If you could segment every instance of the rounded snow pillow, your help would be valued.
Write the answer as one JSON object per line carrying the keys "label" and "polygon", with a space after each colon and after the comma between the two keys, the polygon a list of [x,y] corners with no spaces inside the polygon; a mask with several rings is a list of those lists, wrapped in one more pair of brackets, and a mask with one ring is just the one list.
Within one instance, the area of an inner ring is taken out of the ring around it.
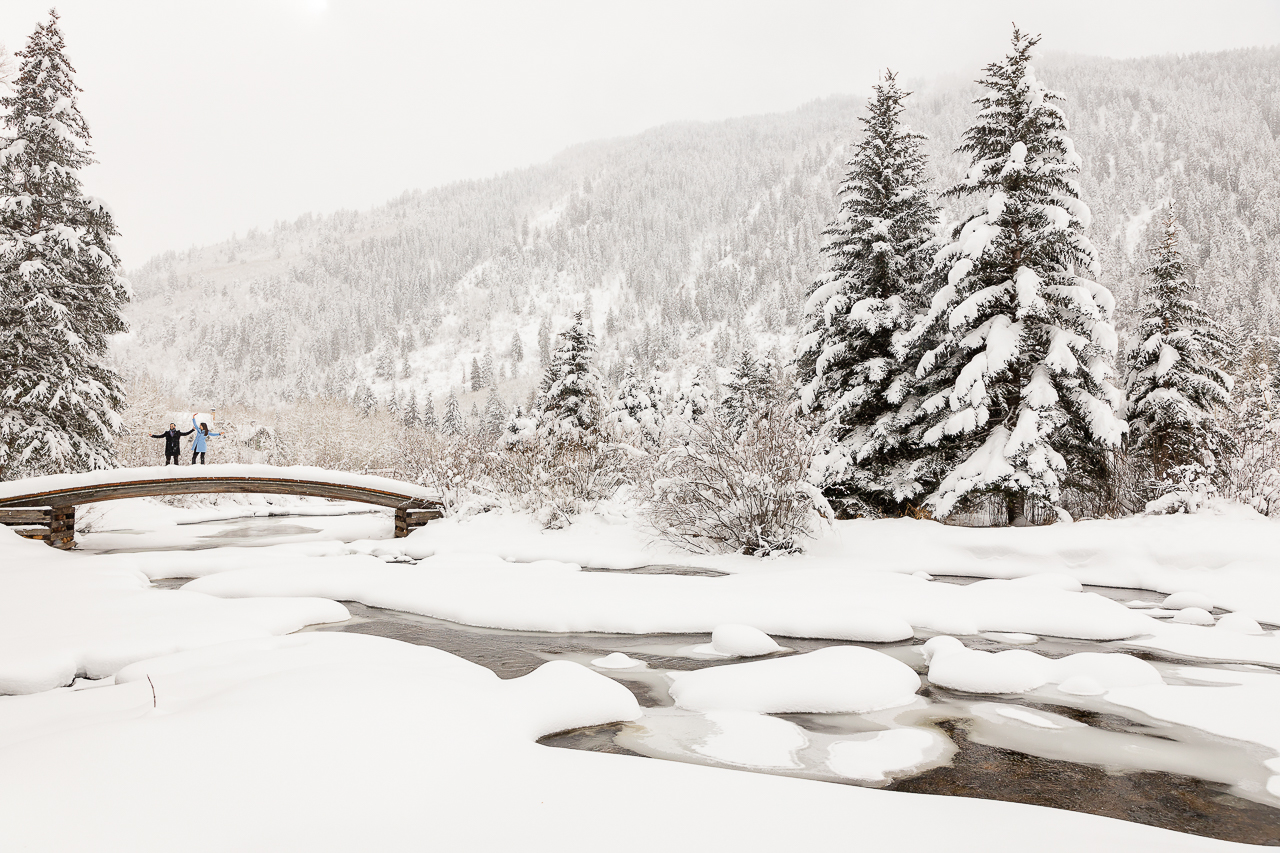
{"label": "rounded snow pillow", "polygon": [[742,624],[723,624],[715,627],[712,633],[712,645],[717,653],[728,656],[753,657],[775,653],[784,650],[781,646],[765,633],[751,626]]}
{"label": "rounded snow pillow", "polygon": [[1188,606],[1178,611],[1173,617],[1173,621],[1181,623],[1206,626],[1214,624],[1214,617],[1206,610],[1200,607]]}
{"label": "rounded snow pillow", "polygon": [[1213,606],[1211,601],[1205,594],[1194,591],[1181,591],[1167,596],[1162,605],[1165,609],[1178,610],[1192,607],[1201,609],[1206,611],[1211,610]]}

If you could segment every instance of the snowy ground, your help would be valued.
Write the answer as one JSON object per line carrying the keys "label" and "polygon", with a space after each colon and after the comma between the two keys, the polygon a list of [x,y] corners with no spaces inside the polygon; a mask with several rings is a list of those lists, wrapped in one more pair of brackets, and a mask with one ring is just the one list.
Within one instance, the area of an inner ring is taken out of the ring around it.
{"label": "snowy ground", "polygon": [[[1231,507],[1210,515],[977,531],[912,521],[839,523],[804,556],[763,560],[679,555],[650,541],[625,512],[599,514],[562,531],[542,531],[526,518],[496,513],[433,523],[404,540],[390,540],[390,518],[381,512],[327,517],[336,505],[308,501],[270,537],[254,527],[268,506],[177,509],[142,500],[99,505],[87,514],[78,552],[61,553],[0,530],[0,694],[0,721],[0,822],[13,849],[245,849],[321,849],[429,842],[444,849],[787,849],[868,848],[1213,850],[1244,847],[1083,814],[984,800],[923,796],[725,769],[739,767],[788,771],[817,753],[832,777],[876,783],[909,768],[947,761],[948,738],[919,721],[922,684],[974,695],[969,712],[1000,736],[1097,757],[1113,747],[1111,735],[1039,707],[1081,707],[1184,727],[1246,746],[1228,780],[1237,796],[1280,808],[1280,734],[1271,714],[1280,698],[1280,570],[1275,523]],[[680,653],[725,659],[772,649],[764,637],[827,638],[884,644],[882,650],[844,645],[666,676],[621,653],[575,663],[560,659],[511,681],[439,650],[350,633],[292,633],[304,625],[347,620],[350,601],[494,628],[629,634],[714,632],[713,642]],[[624,720],[645,754],[695,753],[717,767],[552,748],[534,742],[555,731]],[[869,722],[865,736],[821,739],[775,714],[858,715]],[[1081,582],[1178,594],[1160,608],[1080,591]],[[615,678],[662,679],[673,705],[646,709]],[[674,563],[726,572],[723,578],[588,571]],[[964,586],[927,579],[925,573],[993,578]],[[1156,667],[1122,651],[1159,650],[1167,661]],[[149,579],[190,578],[181,590],[156,589]],[[990,700],[1014,694],[1033,698],[1034,709]],[[1065,654],[1099,640],[1112,652]],[[636,832],[637,815],[662,833]],[[688,741],[691,719],[704,735]]]}

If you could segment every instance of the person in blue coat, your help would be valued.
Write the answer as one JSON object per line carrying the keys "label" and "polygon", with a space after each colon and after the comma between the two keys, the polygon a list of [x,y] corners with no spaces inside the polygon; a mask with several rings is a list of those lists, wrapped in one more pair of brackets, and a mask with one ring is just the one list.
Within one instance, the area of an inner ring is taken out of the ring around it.
{"label": "person in blue coat", "polygon": [[193,447],[192,465],[196,464],[196,460],[198,455],[200,464],[205,464],[205,455],[207,448],[207,439],[211,437],[218,437],[222,433],[210,433],[206,422],[196,423],[196,414],[193,412],[192,419],[193,427],[195,427],[195,433]]}

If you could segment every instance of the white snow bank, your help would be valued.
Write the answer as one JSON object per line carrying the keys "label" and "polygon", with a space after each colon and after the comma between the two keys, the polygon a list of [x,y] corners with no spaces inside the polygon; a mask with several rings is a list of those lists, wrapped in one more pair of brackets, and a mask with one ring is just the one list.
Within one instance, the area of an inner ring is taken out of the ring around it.
{"label": "white snow bank", "polygon": [[368,558],[308,559],[293,553],[284,558],[273,549],[245,549],[240,568],[197,579],[183,588],[228,597],[296,595],[358,601],[478,626],[541,631],[639,633],[702,633],[724,624],[745,624],[775,636],[818,637],[863,642],[892,642],[911,638],[914,627],[951,633],[1019,632],[1090,639],[1118,639],[1151,632],[1158,623],[1100,595],[1068,592],[1045,584],[1005,581],[958,586],[889,573],[867,573],[834,568],[769,572],[719,577],[582,572],[576,566],[556,563],[512,564],[490,556],[452,553],[426,559],[414,566],[388,565]]}
{"label": "white snow bank", "polygon": [[908,831],[912,845],[951,851],[1025,851],[1028,837],[1045,853],[1100,849],[1220,851],[1253,849],[1096,816],[995,801],[906,794],[626,756],[539,746],[531,738],[555,729],[630,718],[637,711],[633,697],[616,683],[569,663],[553,663],[522,679],[502,681],[488,671],[437,650],[356,634],[312,633],[285,638],[254,640],[148,661],[121,674],[127,683],[0,700],[0,820],[7,848],[18,850],[92,849],[103,853],[231,850],[330,851],[394,848],[423,843],[440,850],[652,851],[655,836],[622,821],[611,804],[624,800],[628,814],[659,815],[672,832],[665,844],[677,850],[814,850],[847,848],[854,826],[859,846],[899,850]]}
{"label": "white snow bank", "polygon": [[1203,682],[1218,682],[1210,686],[1158,685],[1138,686],[1108,691],[1107,700],[1117,705],[1134,708],[1159,719],[1194,727],[1222,736],[1257,743],[1280,752],[1280,729],[1275,722],[1275,709],[1280,706],[1280,675],[1272,672],[1251,672],[1201,668],[1184,668],[1175,671],[1177,675]]}
{"label": "white snow bank", "polygon": [[1061,684],[1064,691],[1078,695],[1091,695],[1115,688],[1163,684],[1161,676],[1151,664],[1130,655],[1115,653],[1078,653],[1058,659],[1051,659],[1025,649],[1013,649],[994,653],[968,649],[956,637],[940,636],[929,640],[923,645],[929,680],[938,685],[965,692],[991,694],[1024,693],[1050,683]]}
{"label": "white snow bank", "polygon": [[825,569],[847,573],[878,571],[999,578],[1034,576],[1069,577],[1074,583],[1149,589],[1166,593],[1193,592],[1204,597],[1197,605],[1241,611],[1262,622],[1280,625],[1280,551],[1274,547],[1280,526],[1246,507],[1217,501],[1208,511],[1189,516],[1147,516],[1118,520],[1090,520],[1039,527],[986,529],[954,527],[911,519],[834,521],[821,538],[808,544],[807,554],[764,559],[733,555],[684,555],[645,536],[636,520],[616,511],[582,518],[563,530],[543,531],[528,517],[498,512],[431,523],[400,542],[412,557],[460,551],[479,552],[521,561],[549,559],[602,568],[631,568],[654,563],[671,563],[738,573]]}
{"label": "white snow bank", "polygon": [[231,601],[194,592],[155,590],[143,574],[122,564],[101,568],[82,556],[61,552],[0,527],[0,694],[32,693],[71,683],[78,674],[94,679],[108,676],[130,663],[163,654],[237,639],[285,634],[311,624],[346,620],[349,615],[344,606],[322,598],[293,598]]}
{"label": "white snow bank", "polygon": [[1222,660],[1244,663],[1252,663],[1276,666],[1280,664],[1280,637],[1275,634],[1253,634],[1249,632],[1231,630],[1231,625],[1254,624],[1251,618],[1249,623],[1234,621],[1225,628],[1152,621],[1155,626],[1150,636],[1131,639],[1125,642],[1130,646],[1161,650],[1182,657]]}
{"label": "white snow bank", "polygon": [[100,470],[74,474],[59,474],[0,482],[0,501],[59,490],[128,482],[229,477],[318,482],[361,487],[407,497],[434,500],[441,500],[438,492],[413,484],[378,476],[357,474],[308,466],[282,466],[242,463],[225,463],[193,466],[157,466]]}
{"label": "white snow bank", "polygon": [[692,710],[730,709],[770,713],[863,713],[902,705],[913,701],[920,686],[919,676],[907,665],[885,654],[857,646],[835,646],[786,658],[711,667],[689,672],[673,672],[670,693],[677,706]]}

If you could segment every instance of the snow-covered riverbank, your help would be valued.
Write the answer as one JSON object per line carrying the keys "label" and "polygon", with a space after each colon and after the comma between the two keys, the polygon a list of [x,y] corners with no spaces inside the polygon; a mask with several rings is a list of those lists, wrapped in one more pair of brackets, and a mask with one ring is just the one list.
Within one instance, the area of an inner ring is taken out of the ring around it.
{"label": "snow-covered riverbank", "polygon": [[[791,849],[858,844],[956,849],[1232,849],[1234,845],[1081,814],[990,801],[921,796],[539,746],[537,737],[567,728],[652,717],[656,732],[665,724],[597,666],[557,661],[509,682],[443,651],[352,634],[289,634],[303,625],[347,619],[344,599],[480,625],[531,630],[704,633],[726,623],[744,623],[776,635],[882,641],[946,635],[967,646],[1017,645],[1019,654],[948,650],[909,659],[925,679],[983,678],[980,690],[1022,689],[1050,704],[1073,696],[1255,744],[1260,780],[1249,799],[1280,806],[1280,741],[1267,717],[1280,695],[1280,666],[1280,636],[1251,622],[1280,622],[1280,559],[1270,555],[1276,524],[1231,507],[1212,515],[978,531],[910,521],[838,523],[807,555],[769,559],[679,556],[649,540],[624,512],[587,518],[565,531],[542,531],[523,517],[495,514],[434,523],[404,540],[376,539],[388,522],[380,516],[299,519],[295,542],[209,549],[234,538],[236,521],[191,526],[195,513],[137,501],[98,511],[80,552],[62,553],[0,531],[0,691],[32,695],[0,697],[1,818],[21,849],[227,849],[250,837],[256,849],[320,849],[428,841],[448,849]],[[810,654],[780,658],[769,672],[734,663],[705,688],[698,678],[679,690],[720,729],[697,749],[710,754],[794,754],[795,725],[757,712],[858,710],[856,696],[880,697],[864,710],[914,702],[910,668],[879,651],[836,661]],[[940,735],[906,725],[867,748],[832,743],[831,767],[866,769],[939,754]],[[1051,637],[1121,640],[1130,649],[1162,649],[1217,665],[1157,670],[1117,653],[1056,662]],[[1171,605],[1194,604],[1214,625],[1191,624],[1189,609],[1128,606],[1079,589],[1081,581],[1182,593]],[[723,578],[584,571],[678,562],[727,572]],[[625,824],[621,813],[659,815],[671,835],[661,843]],[[963,586],[928,580],[918,572],[997,578]],[[180,590],[154,589],[147,578],[198,577]],[[102,554],[159,539],[169,550]],[[1040,729],[1067,723],[1029,711]],[[1253,662],[1232,672],[1222,662]]]}

